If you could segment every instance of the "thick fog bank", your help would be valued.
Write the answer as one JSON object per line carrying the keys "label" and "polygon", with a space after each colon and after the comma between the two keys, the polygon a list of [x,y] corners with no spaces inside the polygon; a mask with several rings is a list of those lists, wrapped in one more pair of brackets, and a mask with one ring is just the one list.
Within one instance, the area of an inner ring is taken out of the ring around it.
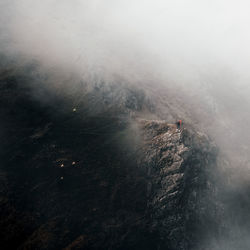
{"label": "thick fog bank", "polygon": [[[170,84],[170,80],[183,85],[199,86],[205,79],[201,79],[202,72],[206,74],[226,68],[238,77],[235,83],[244,87],[244,80],[249,77],[248,68],[250,51],[248,47],[250,36],[247,25],[250,20],[247,9],[250,7],[247,1],[182,1],[140,0],[130,1],[96,1],[79,0],[71,1],[54,1],[46,0],[42,2],[29,0],[11,1],[1,0],[3,34],[10,39],[7,48],[12,51],[23,53],[34,58],[38,58],[46,63],[66,65],[85,74],[97,74],[102,78],[106,77],[111,78],[114,74],[123,76],[132,81],[136,78],[142,78],[154,74],[166,84]],[[226,81],[218,84],[226,86]]]}
{"label": "thick fog bank", "polygon": [[10,55],[18,55],[24,58],[40,61],[50,71],[60,68],[65,72],[77,74],[83,80],[90,83],[102,82],[119,84],[120,81],[142,88],[150,86],[149,90],[164,86],[177,95],[181,103],[194,113],[192,119],[211,133],[222,147],[226,147],[240,156],[248,155],[248,145],[249,137],[247,132],[250,122],[248,115],[250,105],[248,99],[250,91],[248,84],[250,77],[248,66],[250,65],[249,48],[250,33],[247,25],[250,20],[248,13],[249,5],[248,1],[163,1],[142,0],[130,1],[89,1],[85,0],[67,1],[33,1],[29,0],[11,1],[1,0],[1,51]]}

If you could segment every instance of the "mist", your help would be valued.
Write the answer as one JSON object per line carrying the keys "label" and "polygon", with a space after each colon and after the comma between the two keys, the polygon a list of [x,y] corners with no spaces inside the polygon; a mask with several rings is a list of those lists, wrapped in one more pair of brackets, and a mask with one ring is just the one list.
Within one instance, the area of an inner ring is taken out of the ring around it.
{"label": "mist", "polygon": [[248,46],[250,39],[248,28],[249,18],[248,11],[249,5],[247,1],[150,1],[104,1],[59,1],[36,1],[26,0],[6,2],[2,0],[2,17],[6,35],[9,39],[7,49],[54,64],[65,65],[83,73],[98,74],[111,78],[114,74],[126,77],[131,76],[132,80],[136,76],[141,79],[145,73],[155,75],[168,85],[173,80],[184,85],[195,85],[200,80],[201,72],[218,71],[222,68],[227,68],[239,77],[235,83],[244,87],[244,80],[249,78],[247,67],[250,59]]}
{"label": "mist", "polygon": [[[1,17],[2,43],[1,50],[6,53],[22,56],[26,58],[38,60],[47,68],[60,68],[67,72],[73,72],[89,83],[99,81],[119,84],[120,79],[127,83],[143,87],[146,83],[154,88],[158,86],[164,86],[178,92],[184,103],[189,103],[198,110],[202,107],[195,118],[206,127],[207,122],[212,133],[224,146],[231,135],[238,146],[247,136],[235,132],[234,127],[238,125],[242,127],[241,131],[245,131],[250,123],[247,117],[249,105],[248,97],[250,93],[248,83],[250,76],[248,68],[250,61],[250,33],[248,26],[250,19],[248,13],[249,5],[248,1],[193,1],[140,1],[74,1],[33,1],[29,0],[13,1],[7,1],[1,0]],[[205,106],[211,113],[210,117],[205,117],[202,110]],[[222,134],[226,130],[227,136]]]}
{"label": "mist", "polygon": [[[249,99],[250,91],[249,83],[250,79],[250,32],[249,28],[250,18],[249,12],[250,2],[246,0],[191,0],[187,1],[183,0],[108,0],[104,1],[98,0],[42,0],[0,0],[0,52],[9,57],[18,58],[18,63],[28,62],[33,60],[37,61],[44,72],[49,72],[52,76],[50,82],[61,82],[70,80],[74,74],[77,80],[67,83],[67,91],[77,89],[79,80],[93,85],[97,82],[104,82],[108,85],[134,86],[147,92],[148,96],[154,101],[159,96],[171,103],[175,110],[175,115],[169,116],[164,113],[165,106],[161,102],[157,106],[162,112],[159,118],[172,122],[179,118],[205,132],[217,143],[221,153],[226,155],[229,162],[230,169],[234,174],[232,181],[238,191],[249,181],[248,172],[250,168],[250,135],[248,131],[250,124],[250,103]],[[42,102],[48,102],[47,98],[38,94],[35,87],[33,93]],[[53,92],[57,86],[53,83],[44,87]]]}

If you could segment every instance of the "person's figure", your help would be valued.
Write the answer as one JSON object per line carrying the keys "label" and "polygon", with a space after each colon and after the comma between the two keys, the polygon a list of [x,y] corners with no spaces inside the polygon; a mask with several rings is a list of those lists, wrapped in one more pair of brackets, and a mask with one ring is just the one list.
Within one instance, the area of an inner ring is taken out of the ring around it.
{"label": "person's figure", "polygon": [[177,127],[177,129],[180,129],[182,124],[182,120],[178,120],[176,123]]}

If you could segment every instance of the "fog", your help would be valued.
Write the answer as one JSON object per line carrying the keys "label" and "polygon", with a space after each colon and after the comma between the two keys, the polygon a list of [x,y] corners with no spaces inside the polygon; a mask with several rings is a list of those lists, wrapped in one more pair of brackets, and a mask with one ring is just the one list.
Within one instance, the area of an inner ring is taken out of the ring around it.
{"label": "fog", "polygon": [[[248,117],[249,104],[248,97],[250,90],[248,84],[250,77],[248,67],[250,63],[250,33],[248,26],[250,19],[248,11],[250,3],[244,0],[238,1],[204,1],[192,0],[188,1],[138,0],[120,1],[122,0],[94,1],[79,0],[71,1],[48,1],[29,0],[9,1],[1,0],[1,50],[8,54],[13,54],[40,61],[49,68],[54,68],[58,67],[70,72],[75,72],[88,82],[93,82],[99,79],[106,82],[118,82],[117,79],[122,79],[126,82],[134,84],[143,88],[143,84],[148,83],[153,86],[162,85],[177,90],[183,100],[188,97],[194,108],[201,109],[196,118],[202,123],[208,123],[211,131],[211,121],[213,121],[211,134],[216,134],[217,139],[226,146],[228,137],[239,144],[247,138],[241,131],[246,131],[250,124]],[[202,109],[205,105],[212,113],[211,117],[203,117]],[[240,132],[236,133],[234,128],[237,124],[241,126]],[[221,134],[227,128],[227,136]]]}
{"label": "fog", "polygon": [[250,51],[248,47],[250,36],[248,29],[249,18],[248,11],[249,5],[248,1],[200,1],[196,0],[188,1],[154,1],[150,0],[120,1],[88,1],[84,0],[66,1],[34,1],[30,0],[8,1],[2,0],[2,18],[5,32],[9,39],[7,48],[11,50],[44,60],[45,63],[54,63],[67,65],[84,73],[97,74],[110,78],[115,74],[133,78],[145,78],[145,71],[151,74],[155,74],[167,84],[173,80],[184,85],[196,84],[200,80],[201,72],[218,71],[222,68],[227,68],[239,77],[234,83],[242,86],[246,85],[246,81],[249,77],[248,68]]}
{"label": "fog", "polygon": [[[171,93],[177,94],[182,103],[192,116],[180,117],[183,112],[177,109],[176,117],[186,119],[190,123],[194,122],[196,127],[208,133],[216,142],[221,150],[230,160],[237,177],[233,181],[238,185],[242,182],[241,177],[250,169],[249,146],[250,137],[248,131],[250,124],[250,103],[249,99],[250,91],[249,81],[250,77],[250,32],[249,28],[250,20],[249,10],[250,2],[246,0],[146,0],[70,0],[0,0],[0,51],[7,55],[21,58],[21,60],[37,60],[46,68],[53,71],[60,70],[78,75],[83,80],[91,84],[99,80],[109,83],[121,84],[118,79],[122,79],[123,83],[131,84],[143,89],[149,85],[153,88],[164,87]],[[249,181],[245,176],[244,181]]]}

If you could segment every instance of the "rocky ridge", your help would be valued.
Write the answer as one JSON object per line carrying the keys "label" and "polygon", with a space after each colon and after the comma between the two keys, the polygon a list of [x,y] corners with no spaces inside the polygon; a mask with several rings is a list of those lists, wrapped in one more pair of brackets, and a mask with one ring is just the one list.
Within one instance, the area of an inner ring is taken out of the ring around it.
{"label": "rocky ridge", "polygon": [[[218,230],[217,216],[220,210],[216,198],[216,185],[213,181],[212,175],[216,170],[217,149],[206,135],[195,131],[190,125],[178,131],[174,125],[160,120],[139,119],[138,117],[143,108],[141,116],[154,110],[153,105],[140,92],[139,96],[133,89],[125,91],[126,97],[117,108],[112,107],[112,100],[108,97],[108,104],[95,97],[104,95],[98,90],[86,94],[81,102],[76,104],[72,102],[72,98],[50,97],[47,103],[41,103],[39,98],[34,98],[31,85],[32,77],[27,73],[5,72],[1,79],[0,115],[2,122],[1,175],[2,190],[0,202],[1,216],[0,221],[2,246],[6,249],[154,249],[181,249],[185,250],[198,248],[203,240],[214,236]],[[123,102],[127,104],[123,109]],[[140,103],[146,100],[146,104]]]}
{"label": "rocky ridge", "polygon": [[152,228],[159,230],[160,239],[158,249],[193,249],[202,243],[202,237],[211,231],[212,226],[214,231],[218,226],[214,220],[219,214],[218,204],[215,203],[217,188],[212,177],[212,172],[216,170],[217,147],[208,139],[207,135],[184,128],[178,130],[175,125],[169,124],[164,121],[151,121],[141,120],[140,124],[144,132],[145,145],[143,149],[143,159],[141,163],[146,169],[150,180],[148,184],[148,197],[149,195],[148,207],[151,214],[152,224]]}

